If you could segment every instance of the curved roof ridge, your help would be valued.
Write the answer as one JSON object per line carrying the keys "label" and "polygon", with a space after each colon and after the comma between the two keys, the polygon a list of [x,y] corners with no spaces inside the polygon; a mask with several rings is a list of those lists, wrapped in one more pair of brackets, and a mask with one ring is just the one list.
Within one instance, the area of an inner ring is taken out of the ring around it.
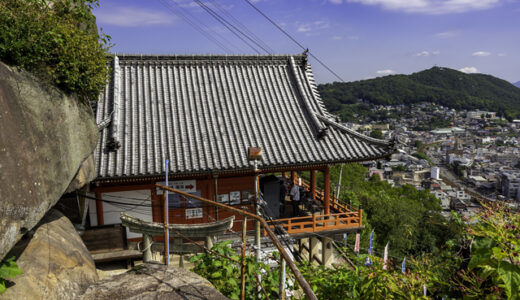
{"label": "curved roof ridge", "polygon": [[[309,101],[307,96],[306,98],[305,88],[302,83],[298,73],[296,63],[292,56],[289,61],[290,68],[294,76],[294,79],[304,105],[310,116],[313,124],[317,132],[318,137],[326,133],[327,128],[316,118],[316,113],[312,107],[312,105]],[[305,71],[303,76],[308,83],[308,78]],[[316,100],[311,90],[311,97],[315,102]]]}
{"label": "curved roof ridge", "polygon": [[382,146],[393,146],[393,142],[392,141],[376,139],[362,134],[351,129],[334,121],[331,120],[324,116],[316,114],[316,117],[323,121],[329,125],[333,126],[339,129],[355,136],[370,143],[371,143]]}
{"label": "curved roof ridge", "polygon": [[291,57],[299,61],[306,59],[305,54],[259,54],[257,55],[253,54],[249,55],[237,54],[170,54],[140,54],[118,53],[113,53],[114,56],[119,58],[119,60],[170,60],[189,61],[197,61],[212,60],[219,61],[223,60],[228,61],[256,61],[284,60],[288,61]]}

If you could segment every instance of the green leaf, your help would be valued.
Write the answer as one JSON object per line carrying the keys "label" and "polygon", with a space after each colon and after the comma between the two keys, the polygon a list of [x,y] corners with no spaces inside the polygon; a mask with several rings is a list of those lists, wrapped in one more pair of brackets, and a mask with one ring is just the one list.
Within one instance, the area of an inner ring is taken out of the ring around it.
{"label": "green leaf", "polygon": [[488,238],[477,238],[474,242],[472,248],[472,256],[468,266],[469,270],[484,265],[494,265],[497,263],[493,261],[492,257],[493,255],[493,251],[492,249],[496,244],[492,239]]}
{"label": "green leaf", "polygon": [[0,294],[4,293],[6,289],[5,282],[6,281],[0,278]]}
{"label": "green leaf", "polygon": [[213,266],[217,267],[222,266],[222,261],[218,260],[214,260],[212,263]]}
{"label": "green leaf", "polygon": [[211,274],[211,278],[218,278],[222,277],[222,273],[219,271],[217,271]]}
{"label": "green leaf", "polygon": [[504,284],[508,298],[513,299],[519,299],[520,277],[520,267],[509,263],[504,261],[500,261],[498,268],[498,272]]}
{"label": "green leaf", "polygon": [[231,265],[227,265],[225,266],[224,267],[224,268],[227,273],[228,274],[232,274],[233,272],[233,267]]}
{"label": "green leaf", "polygon": [[228,281],[229,284],[234,286],[238,286],[239,285],[238,281],[233,278],[229,278]]}
{"label": "green leaf", "polygon": [[23,274],[23,271],[19,269],[17,265],[14,261],[14,257],[11,257],[5,261],[1,264],[0,265],[0,278],[13,278],[16,276]]}

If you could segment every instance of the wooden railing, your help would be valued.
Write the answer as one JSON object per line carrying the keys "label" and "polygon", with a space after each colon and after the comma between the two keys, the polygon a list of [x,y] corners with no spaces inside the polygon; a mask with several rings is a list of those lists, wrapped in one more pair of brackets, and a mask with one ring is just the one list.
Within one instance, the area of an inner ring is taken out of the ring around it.
{"label": "wooden railing", "polygon": [[319,214],[314,214],[310,216],[279,219],[270,222],[270,227],[274,228],[277,226],[281,226],[290,234],[310,232],[314,232],[350,228],[357,228],[362,227],[362,210],[354,212],[346,212],[323,215]]}
{"label": "wooden railing", "polygon": [[[330,198],[330,207],[336,211],[339,212],[345,213],[355,211],[357,210],[352,208],[349,208],[347,204],[340,203],[336,196],[337,195],[332,194]],[[309,182],[301,177],[297,177],[296,180],[297,183],[299,179],[301,179],[302,185],[306,190],[306,191],[310,192],[311,191],[311,187]],[[324,192],[316,188],[315,195],[315,199],[324,203]]]}

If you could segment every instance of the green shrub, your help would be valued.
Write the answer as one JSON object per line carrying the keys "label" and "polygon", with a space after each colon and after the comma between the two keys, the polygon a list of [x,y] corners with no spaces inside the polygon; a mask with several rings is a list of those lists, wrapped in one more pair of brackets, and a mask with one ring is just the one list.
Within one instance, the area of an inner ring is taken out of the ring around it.
{"label": "green shrub", "polygon": [[[210,249],[215,253],[208,252],[196,255],[190,258],[190,262],[194,263],[195,266],[192,271],[207,279],[224,295],[232,299],[239,299],[240,294],[241,272],[240,257],[229,245],[232,241],[225,241],[217,244]],[[250,255],[246,255],[245,290],[245,299],[265,299],[264,294],[258,295],[256,276],[260,274],[262,285],[270,299],[277,298],[279,291],[279,284],[280,272],[278,268],[273,268],[262,262],[256,262],[256,258]],[[275,251],[274,259],[279,260],[279,254]]]}
{"label": "green shrub", "polygon": [[9,278],[13,278],[23,273],[18,267],[16,263],[14,261],[14,257],[10,257],[2,262],[0,262],[0,294],[2,294],[6,289],[6,280]]}
{"label": "green shrub", "polygon": [[82,101],[95,100],[105,86],[108,75],[107,62],[110,36],[98,34],[95,18],[91,11],[93,7],[98,5],[98,0],[0,0],[0,59],[8,64],[20,67],[33,73],[37,76],[54,84],[65,92],[71,94],[76,94]]}

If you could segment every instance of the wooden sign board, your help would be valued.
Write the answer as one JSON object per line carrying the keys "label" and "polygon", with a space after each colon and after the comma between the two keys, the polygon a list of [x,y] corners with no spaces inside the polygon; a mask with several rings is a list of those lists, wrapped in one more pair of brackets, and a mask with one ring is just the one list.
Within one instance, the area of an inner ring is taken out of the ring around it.
{"label": "wooden sign board", "polygon": [[[196,192],[196,180],[180,180],[176,181],[170,181],[168,185],[169,187],[188,193],[192,193]],[[157,195],[162,194],[162,190],[158,188],[157,191]],[[163,182],[157,182],[157,184],[164,185],[166,185],[165,184],[164,180]]]}

